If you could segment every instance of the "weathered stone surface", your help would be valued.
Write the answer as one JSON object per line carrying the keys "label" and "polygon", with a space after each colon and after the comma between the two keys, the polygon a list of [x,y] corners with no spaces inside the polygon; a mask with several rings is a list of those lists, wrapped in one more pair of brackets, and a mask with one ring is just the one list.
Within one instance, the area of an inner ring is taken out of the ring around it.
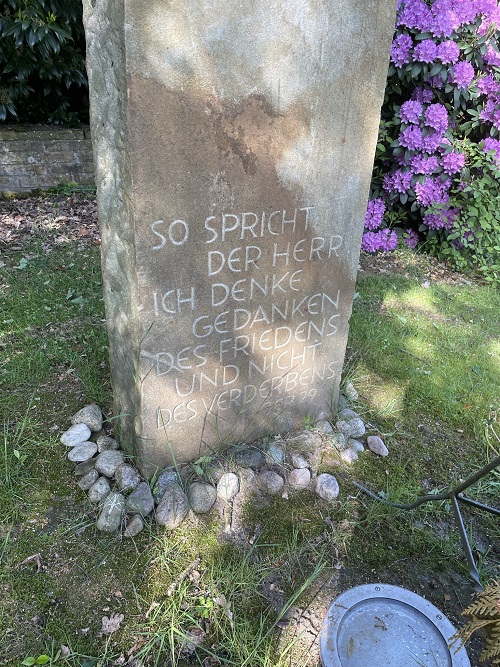
{"label": "weathered stone surface", "polygon": [[277,494],[283,489],[284,483],[284,479],[280,475],[273,471],[263,471],[256,477],[256,482],[261,491],[268,494],[273,495]]}
{"label": "weathered stone surface", "polygon": [[123,537],[134,537],[142,531],[144,527],[144,520],[140,514],[134,514],[128,521],[125,529],[123,533]]}
{"label": "weathered stone surface", "polygon": [[74,425],[83,423],[87,425],[91,431],[96,432],[102,428],[103,419],[101,409],[95,404],[91,404],[84,407],[71,417],[71,423]]}
{"label": "weathered stone surface", "polygon": [[78,482],[78,486],[85,491],[89,490],[92,485],[96,482],[99,477],[99,473],[94,469],[92,469],[82,476]]}
{"label": "weathered stone surface", "polygon": [[153,511],[154,503],[153,495],[147,482],[143,481],[138,484],[138,485],[127,498],[126,503],[126,511],[130,514],[139,514],[143,516],[147,516]]}
{"label": "weathered stone surface", "polygon": [[110,493],[104,502],[96,525],[98,530],[107,533],[112,533],[120,528],[124,514],[125,504],[125,498],[123,495],[116,493]]}
{"label": "weathered stone surface", "polygon": [[307,489],[311,481],[311,475],[310,471],[306,468],[301,468],[299,469],[294,469],[289,473],[288,478],[288,482],[291,488],[296,490]]}
{"label": "weathered stone surface", "polygon": [[324,499],[329,501],[334,500],[338,497],[339,493],[339,486],[337,481],[335,477],[327,473],[323,473],[317,477],[316,482],[315,490],[317,495]]}
{"label": "weathered stone surface", "polygon": [[158,477],[154,485],[153,490],[153,496],[156,504],[160,503],[162,499],[166,489],[170,483],[179,481],[179,476],[176,470],[172,469],[168,469],[161,472]]}
{"label": "weathered stone surface", "polygon": [[323,413],[336,401],[346,342],[361,238],[394,23],[396,0],[328,2],[270,3],[260,0],[244,6],[235,1],[204,3],[202,12],[197,0],[181,2],[84,0],[92,126],[101,224],[105,294],[115,401],[125,450],[136,444],[142,470],[156,470],[175,459],[179,464],[200,456],[200,442],[208,449],[228,440],[237,442],[259,437],[271,428],[283,433]]}
{"label": "weathered stone surface", "polygon": [[348,419],[339,419],[336,423],[336,428],[348,438],[350,437],[355,438],[360,437],[364,435],[366,431],[365,426],[362,420],[358,417],[354,418]]}
{"label": "weathered stone surface", "polygon": [[343,408],[339,413],[338,417],[339,419],[348,421],[352,419],[360,418],[359,414],[349,408]]}
{"label": "weathered stone surface", "polygon": [[125,463],[118,466],[115,471],[114,475],[117,487],[121,492],[126,493],[133,490],[141,483],[142,479],[137,469],[129,464]]}
{"label": "weathered stone surface", "polygon": [[287,446],[301,452],[312,452],[321,447],[322,444],[322,440],[319,434],[309,430],[305,430],[300,433],[292,437],[287,440]]}
{"label": "weathered stone surface", "polygon": [[90,459],[90,460],[79,463],[75,466],[74,473],[77,476],[81,476],[86,475],[89,471],[94,469],[95,459]]}
{"label": "weathered stone surface", "polygon": [[388,456],[389,452],[383,440],[378,436],[368,436],[367,441],[367,445],[370,451],[382,457]]}
{"label": "weathered stone surface", "polygon": [[308,467],[308,462],[305,457],[298,452],[292,451],[290,454],[290,461],[294,469],[303,469]]}
{"label": "weathered stone surface", "polygon": [[64,445],[68,447],[75,447],[83,442],[88,441],[91,435],[91,431],[89,427],[85,424],[76,424],[71,427],[65,432],[61,435],[60,442]]}
{"label": "weathered stone surface", "polygon": [[237,451],[235,455],[235,462],[237,466],[258,470],[265,465],[265,457],[261,450],[257,447],[249,446]]}
{"label": "weathered stone surface", "polygon": [[183,490],[177,482],[171,482],[166,488],[162,499],[156,509],[155,517],[158,524],[170,529],[174,529],[180,525],[189,511],[189,501]]}
{"label": "weathered stone surface", "polygon": [[265,459],[267,464],[272,465],[283,465],[285,457],[284,442],[280,441],[272,441],[268,446],[265,453]]}
{"label": "weathered stone surface", "polygon": [[364,447],[363,443],[358,440],[351,438],[348,441],[348,447],[357,452],[357,453],[361,453],[365,451],[365,447]]}
{"label": "weathered stone surface", "polygon": [[111,450],[106,450],[98,455],[95,462],[95,467],[98,472],[103,475],[110,478],[114,475],[118,467],[124,463],[122,452]]}
{"label": "weathered stone surface", "polygon": [[359,397],[358,393],[353,384],[350,380],[349,382],[347,382],[344,388],[344,392],[346,397],[351,401],[357,401]]}
{"label": "weathered stone surface", "polygon": [[239,492],[240,488],[240,481],[237,475],[233,473],[225,473],[219,480],[217,484],[217,495],[225,501],[229,501]]}
{"label": "weathered stone surface", "polygon": [[108,479],[105,477],[101,477],[89,488],[89,501],[95,504],[100,502],[109,495],[111,488]]}
{"label": "weathered stone surface", "polygon": [[339,450],[345,449],[348,445],[348,437],[343,433],[337,432],[333,432],[328,438],[329,443],[335,447]]}
{"label": "weathered stone surface", "polygon": [[215,487],[209,484],[199,482],[195,482],[190,485],[188,492],[188,497],[191,509],[196,513],[200,514],[209,512],[212,508],[217,498],[217,491]]}
{"label": "weathered stone surface", "polygon": [[97,451],[97,446],[93,443],[89,441],[79,444],[69,451],[67,455],[68,459],[73,462],[85,462],[92,458]]}
{"label": "weathered stone surface", "polygon": [[322,466],[335,467],[340,465],[340,455],[343,450],[339,451],[338,449],[334,448],[327,448],[322,451],[321,456],[321,462]]}
{"label": "weathered stone surface", "polygon": [[102,435],[98,437],[96,442],[98,447],[98,452],[100,453],[104,451],[111,450],[119,450],[120,446],[117,440],[106,435]]}
{"label": "weathered stone surface", "polygon": [[315,424],[315,428],[321,432],[325,434],[329,434],[333,433],[333,427],[329,421],[325,420],[320,420]]}

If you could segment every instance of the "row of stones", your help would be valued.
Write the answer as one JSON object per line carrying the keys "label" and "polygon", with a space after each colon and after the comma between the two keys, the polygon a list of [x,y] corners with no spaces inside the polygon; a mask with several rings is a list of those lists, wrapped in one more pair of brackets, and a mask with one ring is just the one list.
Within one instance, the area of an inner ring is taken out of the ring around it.
{"label": "row of stones", "polygon": [[[68,459],[76,464],[75,474],[81,478],[78,483],[81,489],[87,491],[90,502],[100,505],[97,528],[104,532],[115,532],[128,517],[123,536],[134,537],[144,528],[144,518],[154,513],[157,524],[174,529],[184,520],[190,509],[197,514],[209,512],[218,499],[229,503],[240,491],[240,478],[233,472],[227,472],[220,461],[214,461],[205,472],[212,483],[197,481],[183,485],[183,472],[190,471],[189,465],[180,471],[170,468],[161,472],[152,488],[141,476],[138,470],[125,460],[117,441],[102,432],[103,417],[99,407],[94,404],[85,407],[71,418],[73,426],[61,436],[61,442],[69,448]],[[283,497],[287,497],[288,490],[314,489],[317,495],[326,500],[334,500],[340,494],[336,477],[327,473],[316,475],[325,444],[345,461],[352,462],[365,447],[357,438],[364,436],[365,426],[358,414],[345,408],[339,415],[336,432],[328,421],[318,422],[314,431],[306,430],[286,440],[277,439],[269,443],[265,451],[255,446],[245,446],[233,449],[231,463],[250,472],[252,487],[261,494],[274,495],[282,492]],[[368,436],[367,441],[368,447],[381,456],[387,455],[387,448],[378,436]],[[182,489],[187,486],[187,493]]]}

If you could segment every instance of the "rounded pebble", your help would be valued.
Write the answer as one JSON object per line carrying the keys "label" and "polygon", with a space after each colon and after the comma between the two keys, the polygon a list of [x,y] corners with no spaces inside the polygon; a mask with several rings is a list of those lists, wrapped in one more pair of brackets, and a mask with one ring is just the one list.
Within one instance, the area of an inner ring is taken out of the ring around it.
{"label": "rounded pebble", "polygon": [[225,473],[219,480],[217,484],[217,495],[221,498],[226,501],[230,501],[239,491],[240,485],[240,481],[237,475],[233,473]]}
{"label": "rounded pebble", "polygon": [[89,471],[94,469],[95,459],[90,459],[90,460],[79,463],[75,466],[74,473],[77,476],[81,476],[86,475]]}
{"label": "rounded pebble", "polygon": [[283,489],[284,483],[283,478],[274,471],[264,471],[257,476],[257,484],[260,489],[265,493],[272,495],[279,493]]}
{"label": "rounded pebble", "polygon": [[296,452],[291,452],[290,456],[290,460],[292,465],[294,469],[301,469],[308,468],[308,461],[300,453]]}
{"label": "rounded pebble", "polygon": [[349,447],[358,453],[361,453],[365,451],[365,448],[363,444],[359,440],[353,439],[349,439],[348,444]]}
{"label": "rounded pebble", "polygon": [[85,424],[81,423],[82,424],[77,424],[71,427],[61,435],[60,442],[64,445],[68,447],[74,447],[83,442],[87,441],[91,435],[91,431],[89,427]]}
{"label": "rounded pebble", "polygon": [[[137,469],[133,466],[124,462],[116,468],[114,475],[117,487],[122,492],[128,492],[133,490],[141,483],[142,479]],[[112,451],[111,449],[106,451]]]}
{"label": "rounded pebble", "polygon": [[121,452],[112,450],[106,450],[98,455],[96,459],[95,466],[99,473],[107,477],[111,478],[114,474],[117,468],[125,462]]}
{"label": "rounded pebble", "polygon": [[134,514],[129,520],[123,533],[123,537],[134,537],[142,531],[144,527],[144,520],[140,514]]}
{"label": "rounded pebble", "polygon": [[79,479],[78,485],[81,489],[85,491],[89,490],[92,485],[96,482],[99,477],[99,473],[93,468]]}
{"label": "rounded pebble", "polygon": [[302,468],[298,469],[295,469],[290,472],[288,476],[288,482],[291,488],[298,490],[304,489],[308,487],[310,483],[311,479],[311,475],[310,471],[306,468]]}
{"label": "rounded pebble", "polygon": [[325,420],[320,420],[315,424],[315,428],[321,432],[325,434],[329,434],[333,433],[333,427],[329,421]]}
{"label": "rounded pebble", "polygon": [[189,502],[185,493],[177,482],[171,482],[166,488],[162,499],[156,509],[155,517],[158,524],[170,529],[175,529],[180,525],[189,512]]}
{"label": "rounded pebble", "polygon": [[265,458],[266,462],[270,465],[282,465],[284,461],[285,454],[283,444],[279,442],[271,442],[268,446],[265,454]]}
{"label": "rounded pebble", "polygon": [[265,463],[265,459],[261,450],[255,447],[246,447],[236,452],[235,457],[236,466],[251,468],[256,470],[262,467]]}
{"label": "rounded pebble", "polygon": [[111,450],[119,450],[120,446],[117,440],[106,435],[100,435],[97,439],[98,452],[100,453],[104,451]]}
{"label": "rounded pebble", "polygon": [[89,441],[88,442],[84,442],[76,446],[68,452],[67,456],[70,461],[75,462],[85,462],[92,458],[97,451],[97,445]]}
{"label": "rounded pebble", "polygon": [[317,477],[316,482],[315,490],[317,495],[325,500],[329,501],[334,500],[338,497],[340,489],[337,481],[335,477],[327,473],[323,473]]}
{"label": "rounded pebble", "polygon": [[154,500],[148,482],[142,481],[128,497],[126,503],[126,511],[130,514],[139,514],[143,516],[149,515],[154,510]]}
{"label": "rounded pebble", "polygon": [[110,492],[110,487],[108,479],[104,477],[100,477],[89,489],[89,501],[94,504],[102,501]]}
{"label": "rounded pebble", "polygon": [[217,496],[216,488],[212,485],[200,482],[195,482],[190,485],[188,492],[189,503],[193,511],[198,514],[208,513],[215,503]]}
{"label": "rounded pebble", "polygon": [[125,507],[125,497],[118,493],[110,493],[106,498],[102,507],[96,526],[101,532],[112,533],[119,529],[121,525]]}
{"label": "rounded pebble", "polygon": [[71,421],[74,425],[83,423],[89,427],[91,431],[96,432],[101,430],[103,421],[102,413],[99,407],[95,404],[91,404],[84,407],[71,417]]}
{"label": "rounded pebble", "polygon": [[385,444],[382,439],[378,436],[368,436],[367,441],[367,445],[370,451],[382,457],[388,456],[389,452]]}
{"label": "rounded pebble", "polygon": [[351,448],[348,448],[339,453],[342,460],[346,463],[350,464],[358,460],[358,452]]}

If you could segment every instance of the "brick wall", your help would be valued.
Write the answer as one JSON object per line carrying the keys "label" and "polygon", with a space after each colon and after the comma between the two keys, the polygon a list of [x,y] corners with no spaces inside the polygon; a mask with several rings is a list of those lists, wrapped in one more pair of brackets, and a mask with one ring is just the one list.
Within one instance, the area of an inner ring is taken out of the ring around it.
{"label": "brick wall", "polygon": [[34,189],[43,189],[55,186],[62,182],[75,182],[81,185],[94,185],[94,178],[90,132],[88,128],[76,129],[61,128],[39,129],[32,129],[20,127],[10,128],[0,127],[0,192],[28,191]]}

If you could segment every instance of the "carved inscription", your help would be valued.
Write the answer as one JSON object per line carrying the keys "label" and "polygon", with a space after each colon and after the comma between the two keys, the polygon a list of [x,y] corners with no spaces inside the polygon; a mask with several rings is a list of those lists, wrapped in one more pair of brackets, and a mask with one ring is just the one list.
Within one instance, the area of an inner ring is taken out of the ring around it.
{"label": "carved inscription", "polygon": [[[186,254],[194,237],[206,247],[205,264],[201,269],[203,281],[192,285],[170,283],[157,285],[142,308],[142,318],[157,330],[165,330],[164,340],[169,341],[168,329],[175,326],[176,318],[188,318],[191,324],[183,345],[173,349],[166,343],[163,349],[148,349],[147,335],[140,355],[144,366],[159,379],[165,380],[176,399],[157,409],[157,428],[188,422],[205,413],[221,414],[230,409],[239,413],[255,410],[268,400],[276,410],[314,400],[319,383],[333,383],[337,361],[321,354],[322,345],[339,331],[341,291],[335,284],[335,267],[343,241],[340,235],[320,235],[315,232],[316,207],[308,206],[289,210],[230,212],[207,216],[204,221],[191,222],[183,219],[153,221],[150,225],[149,252],[157,258],[174,248]],[[331,280],[317,280],[317,275],[331,274]]]}

